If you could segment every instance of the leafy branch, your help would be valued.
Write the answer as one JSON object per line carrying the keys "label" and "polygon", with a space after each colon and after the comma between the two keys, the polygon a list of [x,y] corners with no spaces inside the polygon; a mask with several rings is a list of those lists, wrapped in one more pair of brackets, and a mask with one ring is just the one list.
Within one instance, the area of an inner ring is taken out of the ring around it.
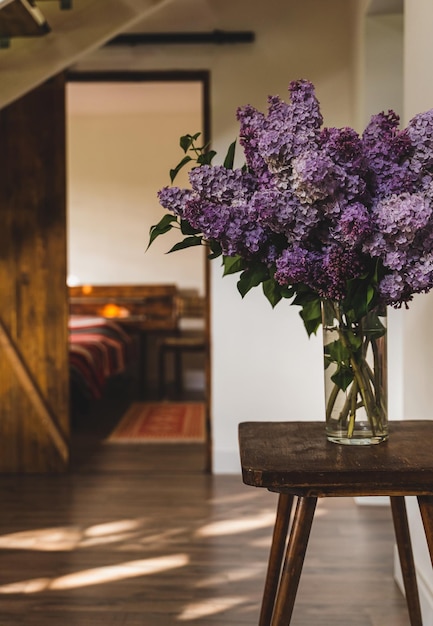
{"label": "leafy branch", "polygon": [[[150,227],[147,250],[153,242],[160,236],[165,234],[174,228],[179,230],[185,236],[184,239],[174,245],[168,252],[169,253],[204,244],[209,246],[210,250],[209,258],[212,259],[216,258],[222,254],[221,246],[215,241],[206,241],[200,231],[191,226],[188,221],[171,214],[165,214],[158,223]],[[180,147],[185,155],[177,165],[169,171],[170,180],[172,184],[176,177],[183,168],[188,164],[195,164],[195,166],[210,165],[213,159],[216,155],[216,151],[209,149],[209,144],[199,145],[197,142],[202,133],[198,132],[192,135],[187,134],[180,137],[179,142]],[[225,169],[232,169],[234,164],[236,140],[229,147],[224,162]]]}

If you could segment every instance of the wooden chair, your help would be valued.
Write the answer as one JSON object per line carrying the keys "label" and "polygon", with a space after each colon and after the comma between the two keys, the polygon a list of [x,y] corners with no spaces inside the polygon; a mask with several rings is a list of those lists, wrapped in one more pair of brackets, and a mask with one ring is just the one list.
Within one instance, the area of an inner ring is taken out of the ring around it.
{"label": "wooden chair", "polygon": [[174,366],[174,390],[177,398],[182,395],[184,385],[183,374],[183,357],[189,353],[200,353],[205,354],[207,347],[205,328],[205,300],[194,290],[180,290],[178,296],[178,327],[176,332],[160,338],[158,346],[158,361],[159,395],[160,399],[166,398],[168,391],[167,358],[171,356]]}

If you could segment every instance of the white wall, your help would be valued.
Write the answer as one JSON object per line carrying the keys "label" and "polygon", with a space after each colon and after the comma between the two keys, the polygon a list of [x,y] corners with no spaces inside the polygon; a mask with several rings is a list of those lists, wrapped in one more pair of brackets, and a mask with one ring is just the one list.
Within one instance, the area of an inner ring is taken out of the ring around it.
{"label": "white wall", "polygon": [[[209,69],[211,74],[212,135],[215,147],[220,154],[239,132],[234,112],[239,105],[250,103],[265,110],[267,94],[286,95],[289,81],[305,77],[315,83],[326,125],[355,125],[355,105],[354,86],[358,78],[354,61],[353,38],[357,29],[356,19],[358,8],[356,0],[299,0],[256,2],[249,0],[208,0],[207,5],[207,29],[252,30],[256,35],[256,43],[245,45],[204,46],[172,46],[101,50],[79,65],[83,69],[125,69],[138,70]],[[221,267],[217,261],[212,267],[212,375],[214,466],[215,473],[239,471],[237,435],[238,422],[248,420],[324,420],[321,337],[307,338],[296,308],[282,302],[274,311],[259,291],[247,295],[243,302],[238,294],[233,277],[221,278]],[[163,18],[171,19],[169,13],[156,15],[146,22],[146,31],[170,30]]]}
{"label": "white wall", "polygon": [[[364,129],[373,114],[392,109],[399,115],[403,122],[403,68],[404,44],[403,39],[404,19],[402,13],[381,14],[369,13],[365,10],[369,7],[364,6],[364,15],[360,14],[360,25],[362,32],[362,39],[358,48],[360,56],[360,87],[358,93],[358,104],[359,130]],[[403,419],[404,394],[403,353],[403,325],[406,311],[388,308],[388,362],[389,396],[388,406],[390,419]]]}
{"label": "white wall", "polygon": [[[157,190],[169,183],[169,169],[177,164],[184,155],[178,146],[179,135],[201,131],[202,94],[200,83],[73,83],[68,84],[67,92],[68,174],[68,274],[81,284],[175,283],[184,288],[196,288],[203,293],[204,285],[204,255],[198,250],[187,250],[177,254],[164,254],[180,237],[168,235],[157,240],[146,253],[150,226],[158,222],[165,212],[157,201]],[[186,184],[186,175],[178,176],[182,184]]]}
{"label": "white wall", "polygon": [[[431,388],[431,374],[433,370],[433,331],[431,322],[433,317],[433,294],[417,296],[404,315],[403,335],[404,349],[403,371],[404,381],[404,416],[408,419],[432,419]],[[430,78],[433,59],[433,40],[432,35],[433,13],[433,5],[430,0],[405,0],[404,51],[404,114],[406,124],[416,113],[433,108],[433,84]],[[419,584],[424,626],[433,626],[433,576],[417,504],[415,499],[411,498],[408,501],[408,513]]]}
{"label": "white wall", "polygon": [[364,113],[363,128],[367,124],[371,115],[382,111],[392,109],[402,117],[403,113],[403,14],[388,14],[386,15],[367,15],[365,21],[365,70],[366,78],[364,96]]}

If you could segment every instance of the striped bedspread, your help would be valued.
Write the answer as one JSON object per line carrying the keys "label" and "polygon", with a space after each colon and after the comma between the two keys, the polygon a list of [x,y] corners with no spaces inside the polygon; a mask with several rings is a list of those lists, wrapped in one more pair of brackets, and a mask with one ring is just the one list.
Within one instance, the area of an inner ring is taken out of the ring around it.
{"label": "striped bedspread", "polygon": [[131,338],[116,322],[99,317],[71,316],[69,320],[69,358],[71,381],[74,387],[87,397],[94,398],[101,398],[107,379],[124,372],[133,355],[133,346]]}

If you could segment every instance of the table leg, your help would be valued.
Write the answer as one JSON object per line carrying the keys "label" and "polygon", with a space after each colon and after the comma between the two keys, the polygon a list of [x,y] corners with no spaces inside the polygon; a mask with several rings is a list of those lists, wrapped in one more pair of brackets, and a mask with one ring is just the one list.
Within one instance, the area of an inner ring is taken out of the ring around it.
{"label": "table leg", "polygon": [[290,518],[294,497],[292,495],[281,493],[278,500],[277,512],[268,564],[260,616],[259,622],[259,626],[270,626],[281,569],[286,543]]}
{"label": "table leg", "polygon": [[429,550],[431,561],[433,566],[433,496],[418,496],[418,502],[419,506],[424,527],[425,534]]}
{"label": "table leg", "polygon": [[273,618],[271,622],[272,626],[289,626],[292,614],[304,560],[312,524],[317,501],[317,497],[299,497],[293,521],[279,587],[276,599]]}
{"label": "table leg", "polygon": [[422,619],[416,575],[409,528],[408,524],[405,500],[404,496],[391,496],[390,498],[395,532],[404,584],[406,599],[410,620],[411,626],[422,626]]}

